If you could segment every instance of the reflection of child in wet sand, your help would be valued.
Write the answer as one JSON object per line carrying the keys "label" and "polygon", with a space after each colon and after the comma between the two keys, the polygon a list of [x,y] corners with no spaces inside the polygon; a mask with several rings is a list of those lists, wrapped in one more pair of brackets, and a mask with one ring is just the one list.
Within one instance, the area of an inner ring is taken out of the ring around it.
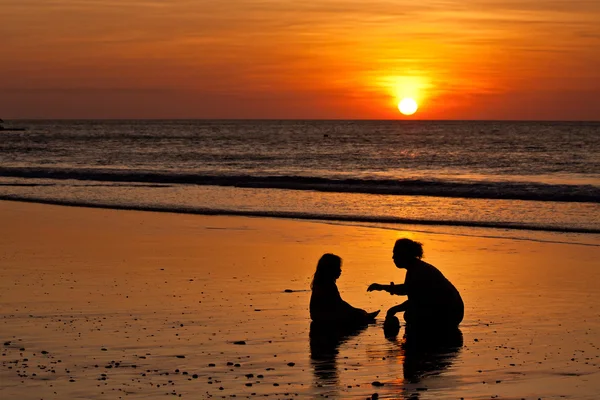
{"label": "reflection of child in wet sand", "polygon": [[340,277],[342,261],[339,256],[332,254],[324,254],[318,262],[315,274],[311,285],[312,293],[310,301],[310,314],[312,321],[320,323],[332,323],[348,325],[358,325],[373,322],[379,311],[369,313],[362,309],[356,308],[342,300],[335,281]]}

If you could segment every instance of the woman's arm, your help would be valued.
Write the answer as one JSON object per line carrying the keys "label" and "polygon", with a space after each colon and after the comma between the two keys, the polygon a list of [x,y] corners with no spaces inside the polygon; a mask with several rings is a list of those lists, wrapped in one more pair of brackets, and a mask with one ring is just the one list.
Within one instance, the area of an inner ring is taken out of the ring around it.
{"label": "woman's arm", "polygon": [[397,285],[392,282],[390,285],[385,285],[374,283],[369,286],[367,290],[368,292],[375,291],[385,291],[393,295],[407,295],[407,289],[406,284],[401,284]]}
{"label": "woman's arm", "polygon": [[400,304],[390,308],[387,312],[387,314],[386,318],[388,318],[395,315],[396,313],[406,311],[408,307],[409,304],[409,300],[406,301]]}

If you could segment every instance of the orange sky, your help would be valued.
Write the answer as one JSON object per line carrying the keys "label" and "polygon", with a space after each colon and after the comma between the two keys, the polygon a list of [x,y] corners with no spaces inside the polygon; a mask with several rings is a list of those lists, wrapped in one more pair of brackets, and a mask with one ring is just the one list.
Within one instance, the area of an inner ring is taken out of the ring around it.
{"label": "orange sky", "polygon": [[428,119],[539,119],[600,120],[600,0],[319,0],[0,0],[0,117],[6,119],[29,118],[313,118],[376,119],[403,118],[395,107],[401,97],[412,96],[421,106],[413,118]]}

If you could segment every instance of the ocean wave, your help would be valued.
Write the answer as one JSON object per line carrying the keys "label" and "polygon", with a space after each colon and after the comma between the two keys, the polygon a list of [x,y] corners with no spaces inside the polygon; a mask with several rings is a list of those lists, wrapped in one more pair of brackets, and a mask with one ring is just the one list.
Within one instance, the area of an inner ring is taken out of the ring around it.
{"label": "ocean wave", "polygon": [[555,226],[508,222],[484,221],[451,220],[414,219],[384,216],[368,216],[299,212],[254,210],[237,210],[201,207],[193,207],[160,205],[121,204],[117,203],[32,197],[15,195],[0,195],[0,200],[48,204],[54,205],[141,211],[156,212],[163,212],[183,214],[260,217],[295,219],[304,220],[350,222],[355,223],[370,223],[439,226],[470,227],[552,232],[569,233],[600,234],[600,229],[596,228]]}
{"label": "ocean wave", "polygon": [[3,167],[0,171],[0,176],[17,178],[113,182],[131,182],[153,184],[178,184],[224,186],[243,188],[281,189],[294,190],[307,190],[329,192],[375,194],[390,195],[412,195],[460,198],[571,202],[600,203],[600,187],[593,185],[548,184],[535,182],[447,180],[435,179],[375,179],[345,178],[337,179],[320,177],[300,176],[217,175],[206,174],[145,171],[95,169],[64,169],[31,167],[27,168]]}

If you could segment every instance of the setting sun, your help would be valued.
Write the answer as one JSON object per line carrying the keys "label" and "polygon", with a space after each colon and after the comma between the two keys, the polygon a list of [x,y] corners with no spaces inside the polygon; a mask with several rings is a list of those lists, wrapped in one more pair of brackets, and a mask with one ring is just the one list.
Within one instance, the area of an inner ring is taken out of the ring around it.
{"label": "setting sun", "polygon": [[398,108],[402,114],[407,115],[412,115],[417,111],[418,107],[418,106],[415,100],[411,98],[404,98],[399,102],[398,107]]}

